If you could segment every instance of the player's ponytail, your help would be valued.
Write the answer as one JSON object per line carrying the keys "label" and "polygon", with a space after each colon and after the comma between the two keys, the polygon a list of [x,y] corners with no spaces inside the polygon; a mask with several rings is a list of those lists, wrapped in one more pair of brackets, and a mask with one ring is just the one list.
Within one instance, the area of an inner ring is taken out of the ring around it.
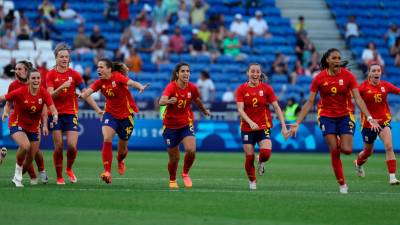
{"label": "player's ponytail", "polygon": [[112,72],[116,71],[121,73],[122,74],[126,76],[128,76],[128,68],[124,63],[120,62],[112,62]]}
{"label": "player's ponytail", "polygon": [[181,62],[177,64],[176,65],[173,71],[172,71],[170,80],[171,82],[177,80],[178,78],[177,74],[178,74],[179,71],[182,66],[188,66],[190,68],[189,64],[185,62]]}

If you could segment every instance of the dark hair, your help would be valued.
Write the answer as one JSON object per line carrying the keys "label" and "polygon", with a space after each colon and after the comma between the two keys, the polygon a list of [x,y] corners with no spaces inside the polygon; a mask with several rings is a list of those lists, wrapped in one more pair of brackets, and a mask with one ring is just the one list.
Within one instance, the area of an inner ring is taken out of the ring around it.
{"label": "dark hair", "polygon": [[173,71],[172,71],[170,80],[171,82],[176,80],[178,79],[177,74],[183,65],[184,66],[188,66],[190,68],[189,64],[185,62],[181,62],[177,64],[176,65]]}
{"label": "dark hair", "polygon": [[337,49],[335,48],[331,48],[327,50],[323,55],[320,62],[320,66],[321,70],[323,70],[329,68],[329,65],[327,61],[328,57],[332,54],[331,53],[335,52],[339,52],[339,53],[341,52]]}
{"label": "dark hair", "polygon": [[367,70],[369,74],[370,71],[372,66],[379,66],[382,70],[382,65],[378,62],[374,61],[369,64],[368,65],[368,69]]}
{"label": "dark hair", "polygon": [[113,62],[109,59],[106,58],[102,58],[98,60],[97,63],[102,62],[104,62],[107,68],[111,68],[112,70],[113,66]]}
{"label": "dark hair", "polygon": [[18,61],[17,64],[19,64],[23,65],[25,69],[27,72],[27,77],[24,79],[20,77],[16,74],[15,74],[18,80],[23,81],[21,82],[26,82],[29,77],[30,74],[34,68],[33,69],[33,64],[30,62],[26,60],[20,60],[22,61]]}
{"label": "dark hair", "polygon": [[128,75],[127,72],[129,72],[125,70],[124,67],[125,64],[121,62],[112,62],[112,72],[116,71],[121,73],[122,74],[126,76]]}
{"label": "dark hair", "polygon": [[30,78],[31,74],[36,72],[39,73],[40,77],[41,75],[41,73],[35,68],[31,68],[27,76],[27,80],[28,79]]}
{"label": "dark hair", "polygon": [[199,73],[202,75],[207,79],[210,79],[210,76],[208,71],[204,70],[203,70]]}
{"label": "dark hair", "polygon": [[262,72],[262,66],[258,63],[252,62],[254,63],[250,63],[247,68],[246,71],[246,73],[248,73],[250,69],[251,66],[259,66],[261,71],[260,79],[258,80],[263,81],[264,81],[266,77],[266,74]]}
{"label": "dark hair", "polygon": [[55,57],[57,57],[57,56],[59,52],[64,50],[68,51],[69,54],[71,50],[69,46],[65,43],[60,43],[58,44],[57,44],[53,52]]}

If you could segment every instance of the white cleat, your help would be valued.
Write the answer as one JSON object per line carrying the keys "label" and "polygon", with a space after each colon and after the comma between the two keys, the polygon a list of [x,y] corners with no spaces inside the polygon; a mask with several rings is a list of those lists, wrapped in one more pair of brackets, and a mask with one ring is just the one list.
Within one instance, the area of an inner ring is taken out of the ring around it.
{"label": "white cleat", "polygon": [[342,194],[348,194],[348,188],[347,184],[343,184],[345,185],[340,185],[339,188],[339,192]]}
{"label": "white cleat", "polygon": [[41,181],[43,184],[47,184],[49,180],[49,179],[45,170],[39,172],[40,174]]}
{"label": "white cleat", "polygon": [[260,176],[263,176],[265,172],[265,162],[260,162],[259,159],[259,155],[257,158],[257,171]]}
{"label": "white cleat", "polygon": [[400,181],[395,178],[394,179],[390,179],[389,183],[391,184],[389,185],[399,185],[400,183]]}
{"label": "white cleat", "polygon": [[12,180],[12,181],[15,185],[17,187],[24,187],[23,183],[22,185],[22,180],[19,180],[14,176]]}
{"label": "white cleat", "polygon": [[5,158],[7,154],[7,148],[6,147],[2,147],[0,150],[0,164],[2,164],[5,159]]}
{"label": "white cleat", "polygon": [[358,166],[357,164],[357,160],[354,161],[355,169],[357,176],[362,177],[362,178],[365,177],[365,172],[363,168],[363,166]]}
{"label": "white cleat", "polygon": [[37,178],[31,178],[30,180],[30,184],[33,185],[37,185],[39,181],[39,179]]}
{"label": "white cleat", "polygon": [[249,189],[252,190],[256,190],[257,188],[256,181],[249,181]]}

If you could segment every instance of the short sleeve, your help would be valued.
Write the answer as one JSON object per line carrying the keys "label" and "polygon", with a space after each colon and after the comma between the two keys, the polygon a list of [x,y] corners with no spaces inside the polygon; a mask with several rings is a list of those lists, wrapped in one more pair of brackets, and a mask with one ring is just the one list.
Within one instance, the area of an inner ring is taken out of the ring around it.
{"label": "short sleeve", "polygon": [[165,89],[162,94],[162,96],[166,96],[169,97],[173,95],[174,94],[173,83],[171,83],[173,82],[169,83]]}
{"label": "short sleeve", "polygon": [[267,86],[267,90],[269,102],[271,103],[278,100],[277,99],[277,98],[273,90],[270,86]]}
{"label": "short sleeve", "polygon": [[196,99],[200,97],[200,94],[198,88],[194,85],[193,84],[192,88],[191,92],[192,90],[193,99]]}
{"label": "short sleeve", "polygon": [[128,85],[127,84],[129,80],[129,78],[128,77],[123,75],[119,73],[115,73],[115,79],[117,83],[120,83],[124,85]]}
{"label": "short sleeve", "polygon": [[236,93],[236,102],[244,102],[244,100],[242,90],[242,86],[241,86],[237,88]]}
{"label": "short sleeve", "polygon": [[90,87],[94,92],[96,92],[100,89],[101,85],[101,80],[97,80],[91,84]]}
{"label": "short sleeve", "polygon": [[54,88],[54,84],[53,75],[50,70],[46,75],[46,84],[47,88]]}
{"label": "short sleeve", "polygon": [[312,82],[310,87],[310,91],[316,93],[318,92],[319,88],[319,76],[318,76],[316,77],[312,80]]}
{"label": "short sleeve", "polygon": [[348,73],[349,81],[349,86],[350,90],[351,90],[358,87],[358,85],[354,75],[350,72],[346,72]]}
{"label": "short sleeve", "polygon": [[50,94],[43,88],[42,91],[45,104],[48,106],[54,105],[53,101]]}
{"label": "short sleeve", "polygon": [[389,93],[398,94],[400,94],[400,88],[397,87],[391,83],[387,82],[386,81],[386,86],[388,90]]}

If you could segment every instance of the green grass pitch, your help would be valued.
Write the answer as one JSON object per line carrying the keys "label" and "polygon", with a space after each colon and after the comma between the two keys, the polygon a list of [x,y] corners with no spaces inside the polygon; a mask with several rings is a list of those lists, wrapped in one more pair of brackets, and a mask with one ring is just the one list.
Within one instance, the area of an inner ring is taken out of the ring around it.
{"label": "green grass pitch", "polygon": [[[51,182],[45,185],[30,186],[28,177],[24,176],[24,188],[17,189],[9,182],[13,175],[15,162],[15,152],[10,150],[5,162],[0,168],[0,224],[9,225],[29,224],[33,225],[92,224],[122,225],[127,224],[163,224],[186,225],[194,224],[205,225],[214,224],[218,225],[229,224],[247,225],[266,224],[282,225],[289,224],[400,224],[400,186],[389,186],[384,154],[373,155],[366,167],[366,179],[356,177],[352,162],[356,156],[342,156],[347,182],[349,186],[349,195],[340,195],[331,167],[328,154],[273,154],[266,167],[266,174],[262,177],[258,177],[257,191],[248,191],[248,183],[243,166],[244,154],[230,153],[198,153],[191,173],[193,189],[185,189],[179,176],[180,189],[175,191],[168,190],[167,152],[130,152],[126,160],[127,170],[125,176],[118,176],[116,169],[116,159],[113,163],[113,184],[105,185],[99,178],[102,169],[100,152],[79,152],[74,168],[79,182],[62,186],[55,185],[55,174],[50,150],[45,152],[45,163]],[[183,162],[183,153],[178,173],[180,175]]]}

